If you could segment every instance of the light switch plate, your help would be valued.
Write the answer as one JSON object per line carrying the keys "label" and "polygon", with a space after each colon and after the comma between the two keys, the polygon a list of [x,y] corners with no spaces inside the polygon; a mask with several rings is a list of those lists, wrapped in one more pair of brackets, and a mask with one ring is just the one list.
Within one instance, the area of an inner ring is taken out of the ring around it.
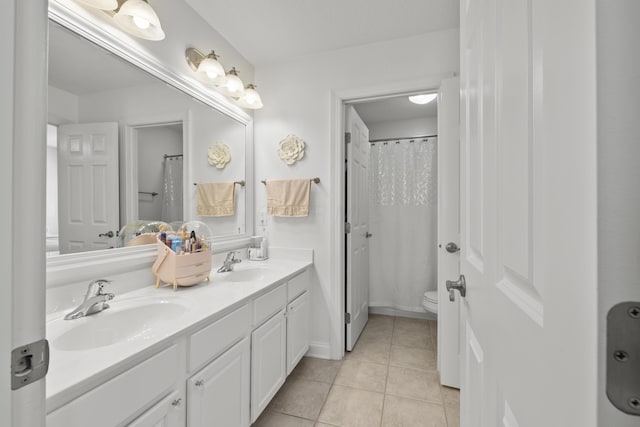
{"label": "light switch plate", "polygon": [[262,209],[258,214],[258,225],[261,227],[266,227],[267,225],[268,217],[266,213],[266,210]]}

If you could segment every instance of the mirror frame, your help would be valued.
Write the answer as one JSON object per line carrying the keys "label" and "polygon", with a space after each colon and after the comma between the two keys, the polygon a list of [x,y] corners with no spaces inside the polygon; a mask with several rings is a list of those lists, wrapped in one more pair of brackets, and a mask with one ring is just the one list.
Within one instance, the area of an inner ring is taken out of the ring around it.
{"label": "mirror frame", "polygon": [[[217,253],[248,246],[249,242],[254,230],[254,218],[253,117],[222,95],[207,87],[198,80],[177,73],[137,46],[129,36],[113,33],[113,24],[108,21],[108,15],[104,13],[91,13],[76,3],[49,1],[48,18],[52,21],[146,72],[185,94],[245,126],[245,233],[215,237],[213,241],[213,252]],[[136,247],[101,250],[71,254],[58,255],[47,257],[46,267],[47,287],[56,286],[96,277],[101,274],[115,274],[125,272],[155,261],[157,248],[154,244]]]}

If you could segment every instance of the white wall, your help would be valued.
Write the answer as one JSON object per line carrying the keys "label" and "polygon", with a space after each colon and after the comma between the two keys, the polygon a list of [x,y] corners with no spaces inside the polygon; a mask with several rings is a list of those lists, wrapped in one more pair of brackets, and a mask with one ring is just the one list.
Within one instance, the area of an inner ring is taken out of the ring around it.
{"label": "white wall", "polygon": [[[305,218],[268,218],[268,230],[271,246],[313,249],[315,266],[312,303],[312,354],[323,357],[336,357],[337,349],[330,349],[331,342],[335,341],[334,330],[341,327],[335,313],[340,311],[329,307],[336,296],[332,287],[332,275],[331,218],[338,213],[330,211],[332,177],[331,172],[331,142],[333,136],[331,110],[332,93],[350,90],[385,88],[415,81],[450,76],[459,69],[459,35],[456,29],[307,56],[256,68],[256,78],[266,107],[255,114],[255,174],[257,184],[261,179],[321,177],[321,184],[312,186],[310,216]],[[295,134],[306,141],[306,152],[303,160],[289,167],[277,156],[277,144],[289,134]],[[265,189],[259,184],[256,190],[256,208],[258,212],[266,208]],[[381,66],[382,60],[389,65]]]}
{"label": "white wall", "polygon": [[79,101],[76,95],[49,85],[48,88],[48,123],[56,125],[75,123],[78,123],[78,115]]}
{"label": "white wall", "polygon": [[633,0],[597,0],[598,102],[598,211],[599,341],[599,391],[598,425],[624,427],[638,426],[640,417],[624,414],[612,405],[606,395],[606,316],[611,307],[622,301],[640,301],[640,287],[637,282],[640,275],[640,244],[640,194],[637,187],[640,180],[640,169],[637,164],[640,154],[640,145],[638,141],[638,113],[640,109],[640,82],[638,75],[640,60],[636,42],[640,37],[640,28],[635,20],[640,14],[640,2]]}
{"label": "white wall", "polygon": [[423,118],[404,120],[378,122],[367,124],[369,131],[369,140],[392,138],[409,137],[425,135],[433,135],[437,134],[437,117],[426,117]]}
{"label": "white wall", "polygon": [[[182,154],[183,148],[183,136],[181,130],[174,126],[152,126],[138,129],[138,185],[139,191],[147,193],[139,193],[138,204],[139,219],[148,220],[157,220],[161,218],[162,212],[163,189],[164,155]],[[145,194],[153,192],[158,195]]]}

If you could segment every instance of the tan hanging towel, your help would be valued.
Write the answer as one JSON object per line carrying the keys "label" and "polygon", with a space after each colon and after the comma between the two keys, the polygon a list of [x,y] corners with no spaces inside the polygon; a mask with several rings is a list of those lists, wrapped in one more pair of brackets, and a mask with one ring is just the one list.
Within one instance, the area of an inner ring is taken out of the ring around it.
{"label": "tan hanging towel", "polygon": [[269,215],[284,217],[301,217],[308,216],[309,210],[310,188],[310,179],[297,179],[295,180],[270,180],[266,181],[267,200],[267,210]]}
{"label": "tan hanging towel", "polygon": [[235,182],[218,182],[216,183],[197,183],[197,214],[200,216],[230,216],[235,214]]}

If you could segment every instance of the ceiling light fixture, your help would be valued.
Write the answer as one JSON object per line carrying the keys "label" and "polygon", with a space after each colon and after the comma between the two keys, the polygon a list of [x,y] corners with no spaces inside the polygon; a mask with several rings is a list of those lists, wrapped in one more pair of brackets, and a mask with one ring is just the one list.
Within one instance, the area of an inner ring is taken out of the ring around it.
{"label": "ceiling light fixture", "polygon": [[241,107],[251,109],[258,109],[263,108],[263,104],[260,96],[256,89],[256,86],[252,84],[248,84],[245,89],[243,95],[239,98],[238,103]]}
{"label": "ceiling light fixture", "polygon": [[102,10],[111,11],[117,9],[118,5],[117,0],[76,0],[78,3],[98,9]]}
{"label": "ceiling light fixture", "polygon": [[143,39],[157,41],[165,39],[165,34],[161,27],[159,19],[153,8],[148,3],[146,0],[126,0],[120,7],[114,18],[115,22],[123,29],[130,34]]}
{"label": "ceiling light fixture", "polygon": [[218,60],[219,56],[212,50],[211,53],[206,56],[198,50],[194,48],[188,48],[185,53],[186,60],[191,69],[201,74],[206,77],[208,81],[218,86],[223,86],[226,82],[226,77],[224,68]]}
{"label": "ceiling light fixture", "polygon": [[437,94],[420,94],[418,95],[408,96],[409,99],[412,103],[422,105],[427,104],[431,102],[435,99],[437,98]]}

